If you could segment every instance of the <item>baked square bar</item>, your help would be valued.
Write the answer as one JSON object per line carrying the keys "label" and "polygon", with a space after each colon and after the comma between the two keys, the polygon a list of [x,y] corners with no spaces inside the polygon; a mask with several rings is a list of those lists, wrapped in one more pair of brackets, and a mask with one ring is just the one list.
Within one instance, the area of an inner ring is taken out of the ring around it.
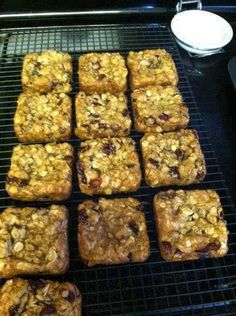
{"label": "baked square bar", "polygon": [[189,119],[188,110],[184,103],[181,95],[179,91],[176,87],[172,86],[168,86],[164,87],[160,86],[151,86],[143,88],[134,90],[135,91],[131,94],[132,98],[132,106],[134,114],[135,127],[138,132],[152,132],[173,131],[179,129],[184,128],[188,125]]}
{"label": "baked square bar", "polygon": [[65,200],[70,196],[72,187],[72,172],[73,150],[72,146],[66,143],[57,144],[53,143],[52,144],[40,145],[41,144],[31,145],[17,145],[13,150],[10,169],[7,176],[6,183],[6,189],[11,198],[18,200],[31,201],[48,201],[46,200],[56,201]]}
{"label": "baked square bar", "polygon": [[138,190],[141,180],[141,173],[139,159],[135,148],[135,144],[134,140],[130,138],[121,137],[119,138],[109,138],[111,139],[104,138],[85,141],[81,143],[81,147],[78,156],[77,169],[78,173],[79,185],[82,192],[89,195],[98,194],[109,194],[125,192],[132,192]]}
{"label": "baked square bar", "polygon": [[200,182],[205,177],[206,173],[205,160],[199,144],[197,131],[188,129],[190,130],[182,130],[174,132],[162,133],[164,134],[157,133],[153,134],[149,133],[145,134],[141,140],[141,145],[144,164],[145,179],[147,184],[152,187],[157,187],[171,185],[186,185]]}
{"label": "baked square bar", "polygon": [[7,278],[16,276],[22,274],[62,274],[66,272],[69,264],[68,237],[68,211],[65,206],[53,205],[46,208],[36,208],[30,207],[18,208],[12,207],[8,208],[0,214],[0,277]]}
{"label": "baked square bar", "polygon": [[67,53],[57,52],[52,50],[48,50],[40,53],[30,53],[25,55],[23,63],[22,76],[22,84],[24,90],[29,90],[44,93],[53,91],[59,93],[67,93],[71,91],[72,71],[72,60],[71,56]]}
{"label": "baked square bar", "polygon": [[50,315],[57,316],[81,316],[81,296],[79,291],[74,284],[67,282],[58,282],[46,280],[25,280],[17,278],[6,281],[4,285],[0,289],[0,315],[5,316],[21,315],[28,316],[46,316]]}
{"label": "baked square bar", "polygon": [[89,266],[93,266],[97,264],[118,264],[132,262],[143,262],[150,256],[150,247],[144,213],[142,211],[142,206],[138,200],[133,198],[124,198],[111,200],[105,199],[101,199],[97,202],[88,200],[79,205],[78,209],[79,213],[78,236],[78,240],[80,255],[85,263]]}
{"label": "baked square bar", "polygon": [[223,218],[223,212],[219,197],[215,191],[209,190],[196,190],[186,191],[180,190],[176,191],[171,190],[158,193],[154,198],[154,210],[157,230],[159,238],[159,245],[162,257],[168,261],[180,261],[197,259],[203,257],[223,257],[228,251],[227,243],[228,233],[226,223]]}
{"label": "baked square bar", "polygon": [[177,85],[178,81],[178,76],[176,68],[173,60],[170,54],[163,49],[156,49],[154,50],[147,50],[136,52],[130,51],[128,57],[127,62],[128,68],[130,72],[130,83],[132,90],[135,89],[152,85]]}
{"label": "baked square bar", "polygon": [[68,140],[71,135],[72,103],[70,97],[63,93],[58,94],[52,93],[43,94],[31,92],[24,92],[19,95],[18,99],[16,112],[14,118],[14,130],[19,141],[24,142],[40,142],[63,141]]}
{"label": "baked square bar", "polygon": [[97,94],[96,93],[90,96],[85,94],[84,92],[80,92],[76,98],[76,118],[77,126],[75,130],[75,134],[82,139],[87,139],[105,137],[127,136],[130,132],[131,122],[127,106],[127,101],[126,96],[122,93],[115,95],[109,93]]}
{"label": "baked square bar", "polygon": [[92,93],[96,92],[98,93],[109,92],[113,94],[120,92],[125,92],[127,88],[127,77],[128,71],[125,64],[125,59],[118,53],[90,53],[79,56],[79,69],[78,73],[79,79],[80,90],[86,93]]}

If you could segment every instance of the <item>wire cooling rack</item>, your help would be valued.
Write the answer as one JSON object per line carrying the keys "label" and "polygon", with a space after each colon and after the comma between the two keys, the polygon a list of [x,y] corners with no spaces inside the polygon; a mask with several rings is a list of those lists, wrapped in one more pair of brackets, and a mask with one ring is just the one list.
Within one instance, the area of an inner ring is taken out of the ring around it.
{"label": "wire cooling rack", "polygon": [[[197,130],[199,135],[202,149],[205,155],[207,167],[207,175],[203,183],[186,187],[190,189],[199,188],[210,188],[215,190],[219,193],[230,232],[229,239],[229,252],[224,258],[216,259],[205,258],[196,261],[169,263],[162,260],[158,249],[152,207],[153,195],[161,190],[148,188],[143,181],[140,189],[136,193],[128,194],[143,201],[151,245],[151,255],[148,262],[109,266],[86,267],[79,258],[76,237],[77,212],[76,208],[79,203],[88,197],[80,193],[74,167],[74,177],[73,192],[71,198],[63,203],[70,209],[70,267],[68,272],[63,276],[47,278],[74,282],[79,288],[83,296],[83,315],[87,316],[128,315],[135,315],[139,316],[148,315],[199,315],[236,315],[236,258],[235,251],[236,217],[234,213],[234,208],[205,129],[182,64],[178,50],[171,34],[165,25],[153,24],[146,25],[105,25],[12,29],[4,29],[0,31],[0,191],[0,211],[11,205],[21,206],[26,205],[47,205],[51,203],[25,203],[14,201],[8,197],[5,191],[5,178],[9,167],[12,148],[18,143],[13,130],[13,117],[15,112],[17,96],[21,91],[21,83],[20,79],[23,57],[28,52],[38,52],[49,49],[53,49],[70,53],[73,58],[74,78],[72,98],[78,90],[77,67],[77,59],[80,54],[93,51],[118,51],[126,57],[129,50],[140,50],[150,48],[164,48],[171,53],[176,63],[180,79],[179,88],[189,109],[190,115],[190,122],[189,127]],[[140,136],[133,128],[131,134],[137,145],[137,149],[140,154],[139,142]],[[79,140],[74,137],[70,140],[76,150],[79,145]],[[129,196],[124,194],[119,196]]]}

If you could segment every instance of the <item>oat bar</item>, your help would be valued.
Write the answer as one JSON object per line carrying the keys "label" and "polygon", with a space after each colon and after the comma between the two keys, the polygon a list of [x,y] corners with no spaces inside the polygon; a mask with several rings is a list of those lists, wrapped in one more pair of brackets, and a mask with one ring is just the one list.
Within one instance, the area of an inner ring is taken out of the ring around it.
{"label": "oat bar", "polygon": [[64,200],[70,196],[72,187],[72,171],[73,149],[69,143],[53,144],[39,145],[18,145],[14,147],[11,159],[11,165],[6,178],[6,189],[9,195],[14,199],[28,201],[45,201],[49,200],[54,201]]}
{"label": "oat bar", "polygon": [[81,143],[81,147],[78,156],[77,169],[78,171],[79,185],[82,192],[89,195],[98,194],[110,194],[124,192],[132,192],[138,190],[141,180],[141,174],[140,165],[137,153],[135,149],[135,142],[130,138],[121,137],[119,138],[109,138],[111,139],[104,138],[92,140],[88,140]]}
{"label": "oat bar", "polygon": [[89,200],[85,201],[79,205],[78,210],[79,214],[78,235],[78,240],[80,255],[85,263],[89,266],[93,266],[99,264],[118,264],[132,262],[143,262],[150,256],[150,246],[144,214],[142,211],[142,206],[138,200],[133,198],[124,198],[111,200],[105,199],[101,199],[97,202]]}
{"label": "oat bar", "polygon": [[165,133],[162,134],[158,133],[147,133],[141,140],[141,145],[144,164],[145,178],[148,185],[152,187],[157,187],[171,185],[186,185],[200,182],[206,176],[206,170],[204,157],[199,144],[197,132],[194,130],[180,130],[180,131]]}
{"label": "oat bar", "polygon": [[72,103],[70,97],[63,93],[58,94],[50,93],[43,94],[31,92],[24,92],[19,95],[18,99],[16,112],[14,118],[14,130],[19,141],[24,142],[40,142],[63,141],[68,140],[71,135],[71,121]]}
{"label": "oat bar", "polygon": [[163,49],[157,49],[153,50],[147,50],[136,52],[130,51],[128,57],[127,62],[128,68],[130,72],[130,84],[132,89],[135,89],[152,85],[177,85],[178,81],[178,76],[174,62],[170,54]]}
{"label": "oat bar", "polygon": [[67,93],[71,91],[72,69],[72,59],[70,55],[66,53],[58,52],[49,50],[39,53],[30,53],[25,55],[23,63],[22,76],[22,84],[24,90],[29,90],[42,93],[49,92],[53,91],[59,93]]}
{"label": "oat bar", "polygon": [[89,53],[80,56],[79,61],[79,68],[78,72],[79,80],[80,90],[86,93],[93,93],[95,92],[100,93],[109,92],[113,94],[120,92],[125,92],[127,88],[127,77],[128,71],[126,67],[124,58],[118,53]]}
{"label": "oat bar", "polygon": [[65,206],[53,205],[49,207],[40,208],[28,207],[20,208],[12,207],[8,208],[0,214],[0,277],[7,278],[16,276],[22,274],[63,274],[67,270],[69,262],[68,241],[68,211]]}
{"label": "oat bar", "polygon": [[45,280],[25,280],[17,278],[6,281],[4,285],[0,289],[0,316],[7,316],[46,316],[50,315],[57,316],[81,316],[81,296],[79,290],[74,284],[67,282],[60,282]]}
{"label": "oat bar", "polygon": [[77,126],[75,130],[75,134],[82,139],[87,139],[105,137],[112,137],[127,136],[130,132],[131,122],[127,106],[127,101],[126,96],[122,93],[115,95],[108,93],[98,94],[96,93],[90,96],[85,94],[84,92],[80,92],[76,98],[76,120]]}
{"label": "oat bar", "polygon": [[168,86],[164,87],[160,86],[150,86],[143,88],[134,90],[132,94],[132,106],[134,114],[135,127],[138,132],[153,132],[172,131],[187,127],[189,120],[188,110],[184,103],[181,95],[179,91],[176,87],[172,86]]}
{"label": "oat bar", "polygon": [[171,190],[158,193],[154,198],[154,210],[157,230],[159,238],[159,245],[162,257],[168,261],[180,261],[197,259],[203,257],[223,257],[228,251],[227,243],[228,233],[226,223],[223,218],[223,211],[218,194],[214,191],[210,190],[196,190],[186,191],[180,190],[176,191]]}

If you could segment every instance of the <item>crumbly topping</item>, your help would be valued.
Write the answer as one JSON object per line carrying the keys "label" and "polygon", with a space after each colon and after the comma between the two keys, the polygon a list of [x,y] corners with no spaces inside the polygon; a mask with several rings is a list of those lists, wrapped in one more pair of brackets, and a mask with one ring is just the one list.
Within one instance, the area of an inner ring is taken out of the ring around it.
{"label": "crumbly topping", "polygon": [[227,251],[227,240],[228,232],[226,227],[226,223],[223,218],[223,211],[218,194],[214,191],[210,190],[198,190],[186,191],[180,190],[176,191],[171,190],[157,194],[154,199],[154,204],[156,212],[161,247],[166,257],[171,259],[180,260],[183,258],[188,259],[195,259],[204,256],[223,256]]}
{"label": "crumbly topping", "polygon": [[193,130],[180,130],[180,131],[161,134],[145,134],[141,140],[141,144],[145,168],[145,178],[148,184],[153,187],[158,186],[176,184],[187,184],[199,182],[205,177],[206,171],[204,158],[198,140],[197,132]]}
{"label": "crumbly topping", "polygon": [[68,265],[68,253],[67,236],[68,214],[67,209],[63,206],[52,205],[48,208],[41,208],[39,209],[30,207],[20,208],[8,208],[0,215],[0,274],[4,277],[11,277],[22,273],[26,274],[49,273],[53,274],[58,273],[64,273]]}
{"label": "crumbly topping", "polygon": [[96,93],[90,96],[86,95],[84,92],[80,92],[77,96],[76,101],[76,115],[77,127],[75,131],[76,135],[82,139],[105,137],[114,136],[127,136],[130,132],[131,122],[129,114],[127,107],[127,101],[126,96],[122,93],[115,95],[108,93],[98,94]]}
{"label": "crumbly topping", "polygon": [[132,94],[132,104],[135,116],[135,124],[138,131],[143,132],[148,132],[152,131],[155,132],[170,131],[186,127],[189,120],[188,111],[187,107],[183,104],[183,100],[181,95],[179,91],[176,87],[169,86],[165,87],[157,86],[154,87],[150,86],[145,88],[135,90]]}
{"label": "crumbly topping", "polygon": [[57,94],[48,93],[44,94],[28,92],[19,95],[17,104],[17,108],[14,119],[14,129],[19,140],[25,142],[29,141],[33,142],[40,141],[46,142],[53,141],[60,141],[67,140],[71,134],[71,111],[72,103],[70,97],[63,93]]}
{"label": "crumbly topping", "polygon": [[13,279],[5,282],[5,283],[0,290],[0,299],[1,303],[0,308],[0,314],[12,316],[15,315],[21,315],[28,316],[37,315],[41,316],[46,315],[75,316],[81,316],[81,296],[76,286],[68,282],[59,283],[59,282],[43,280],[33,280]]}
{"label": "crumbly topping", "polygon": [[78,158],[77,167],[80,187],[81,191],[87,194],[95,194],[100,193],[109,194],[121,192],[131,192],[137,190],[141,181],[141,171],[137,153],[136,153],[134,141],[130,138],[121,137],[119,138],[113,138],[107,139],[105,138],[93,140],[89,140],[82,142]]}
{"label": "crumbly topping", "polygon": [[131,198],[124,199],[116,199],[110,200],[104,199],[100,199],[98,203],[91,201],[86,201],[79,205],[79,218],[78,237],[80,252],[83,259],[90,266],[98,264],[113,264],[129,262],[137,262],[146,260],[150,253],[150,248],[144,214],[141,210],[142,206],[138,200]]}

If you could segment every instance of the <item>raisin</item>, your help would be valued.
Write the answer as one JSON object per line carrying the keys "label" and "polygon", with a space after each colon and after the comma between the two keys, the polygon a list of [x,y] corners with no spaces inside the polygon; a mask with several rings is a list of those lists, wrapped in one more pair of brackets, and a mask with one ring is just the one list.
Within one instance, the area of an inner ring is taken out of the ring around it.
{"label": "raisin", "polygon": [[98,79],[100,81],[106,78],[106,75],[104,74],[99,74]]}
{"label": "raisin", "polygon": [[175,254],[180,255],[184,253],[180,250],[180,249],[176,249],[175,252]]}
{"label": "raisin", "polygon": [[128,169],[129,168],[131,168],[135,167],[135,164],[127,164]]}
{"label": "raisin", "polygon": [[129,252],[127,256],[127,257],[130,263],[131,261],[132,263],[132,252]]}
{"label": "raisin", "polygon": [[170,242],[166,241],[163,241],[161,242],[164,249],[168,254],[171,254],[172,250],[172,247]]}
{"label": "raisin", "polygon": [[128,225],[129,225],[129,227],[135,235],[138,235],[139,229],[139,227],[134,220],[131,220]]}
{"label": "raisin", "polygon": [[70,163],[72,161],[73,157],[69,155],[65,155],[67,156],[64,156],[64,159],[68,162]]}
{"label": "raisin", "polygon": [[176,155],[178,160],[182,160],[180,161],[184,160],[184,158],[185,156],[183,151],[179,149],[178,148],[175,152]]}
{"label": "raisin", "polygon": [[82,153],[90,149],[90,146],[88,145],[84,145],[86,146],[81,146],[80,149],[81,154]]}
{"label": "raisin", "polygon": [[221,243],[219,242],[213,242],[211,243],[210,243],[205,247],[201,249],[197,250],[197,252],[201,253],[205,253],[211,251],[216,251],[221,247]]}
{"label": "raisin", "polygon": [[168,115],[164,113],[163,113],[159,115],[160,120],[167,121],[169,120],[169,115]]}
{"label": "raisin", "polygon": [[91,113],[89,114],[91,117],[98,118],[99,118],[99,115],[98,114]]}
{"label": "raisin", "polygon": [[41,310],[40,315],[41,316],[45,316],[56,313],[57,312],[55,306],[52,304],[48,305],[47,305]]}
{"label": "raisin", "polygon": [[115,146],[114,146],[111,144],[105,144],[102,149],[102,152],[108,156],[108,155],[115,154],[116,150]]}
{"label": "raisin", "polygon": [[97,178],[97,179],[90,180],[90,186],[94,188],[100,187],[101,183],[102,183],[102,179],[101,178]]}
{"label": "raisin", "polygon": [[28,281],[30,286],[33,293],[36,294],[38,289],[43,288],[44,286],[44,285],[43,281],[39,280],[30,280]]}
{"label": "raisin", "polygon": [[159,162],[156,160],[152,158],[149,158],[148,161],[157,168],[159,168]]}
{"label": "raisin", "polygon": [[87,214],[86,215],[86,210],[84,209],[83,209],[79,210],[79,212],[78,219],[79,223],[86,224],[88,224],[88,220],[89,218]]}
{"label": "raisin", "polygon": [[128,115],[128,111],[129,110],[125,109],[122,111],[122,115],[125,117],[129,116]]}
{"label": "raisin", "polygon": [[79,175],[83,175],[84,173],[84,167],[81,161],[77,161],[77,170]]}
{"label": "raisin", "polygon": [[27,186],[29,184],[29,180],[27,179],[22,179],[15,177],[8,177],[7,175],[6,180],[6,182],[9,184],[16,184],[22,187],[25,186]]}
{"label": "raisin", "polygon": [[75,294],[73,292],[69,291],[68,296],[67,295],[66,300],[70,302],[71,303],[75,301]]}
{"label": "raisin", "polygon": [[108,129],[109,128],[108,124],[104,123],[100,123],[99,121],[99,129]]}
{"label": "raisin", "polygon": [[91,103],[96,106],[100,106],[102,104],[97,100],[99,99],[93,99],[92,98]]}
{"label": "raisin", "polygon": [[19,312],[20,304],[15,304],[17,305],[12,305],[9,309],[9,316],[18,316],[19,314]]}
{"label": "raisin", "polygon": [[137,210],[139,211],[143,211],[143,204],[141,203],[139,203],[136,207]]}
{"label": "raisin", "polygon": [[199,171],[196,176],[197,181],[198,180],[202,180],[204,178],[205,174],[203,171]]}
{"label": "raisin", "polygon": [[175,167],[169,167],[169,173],[172,177],[180,179],[180,176],[178,168],[174,166]]}

